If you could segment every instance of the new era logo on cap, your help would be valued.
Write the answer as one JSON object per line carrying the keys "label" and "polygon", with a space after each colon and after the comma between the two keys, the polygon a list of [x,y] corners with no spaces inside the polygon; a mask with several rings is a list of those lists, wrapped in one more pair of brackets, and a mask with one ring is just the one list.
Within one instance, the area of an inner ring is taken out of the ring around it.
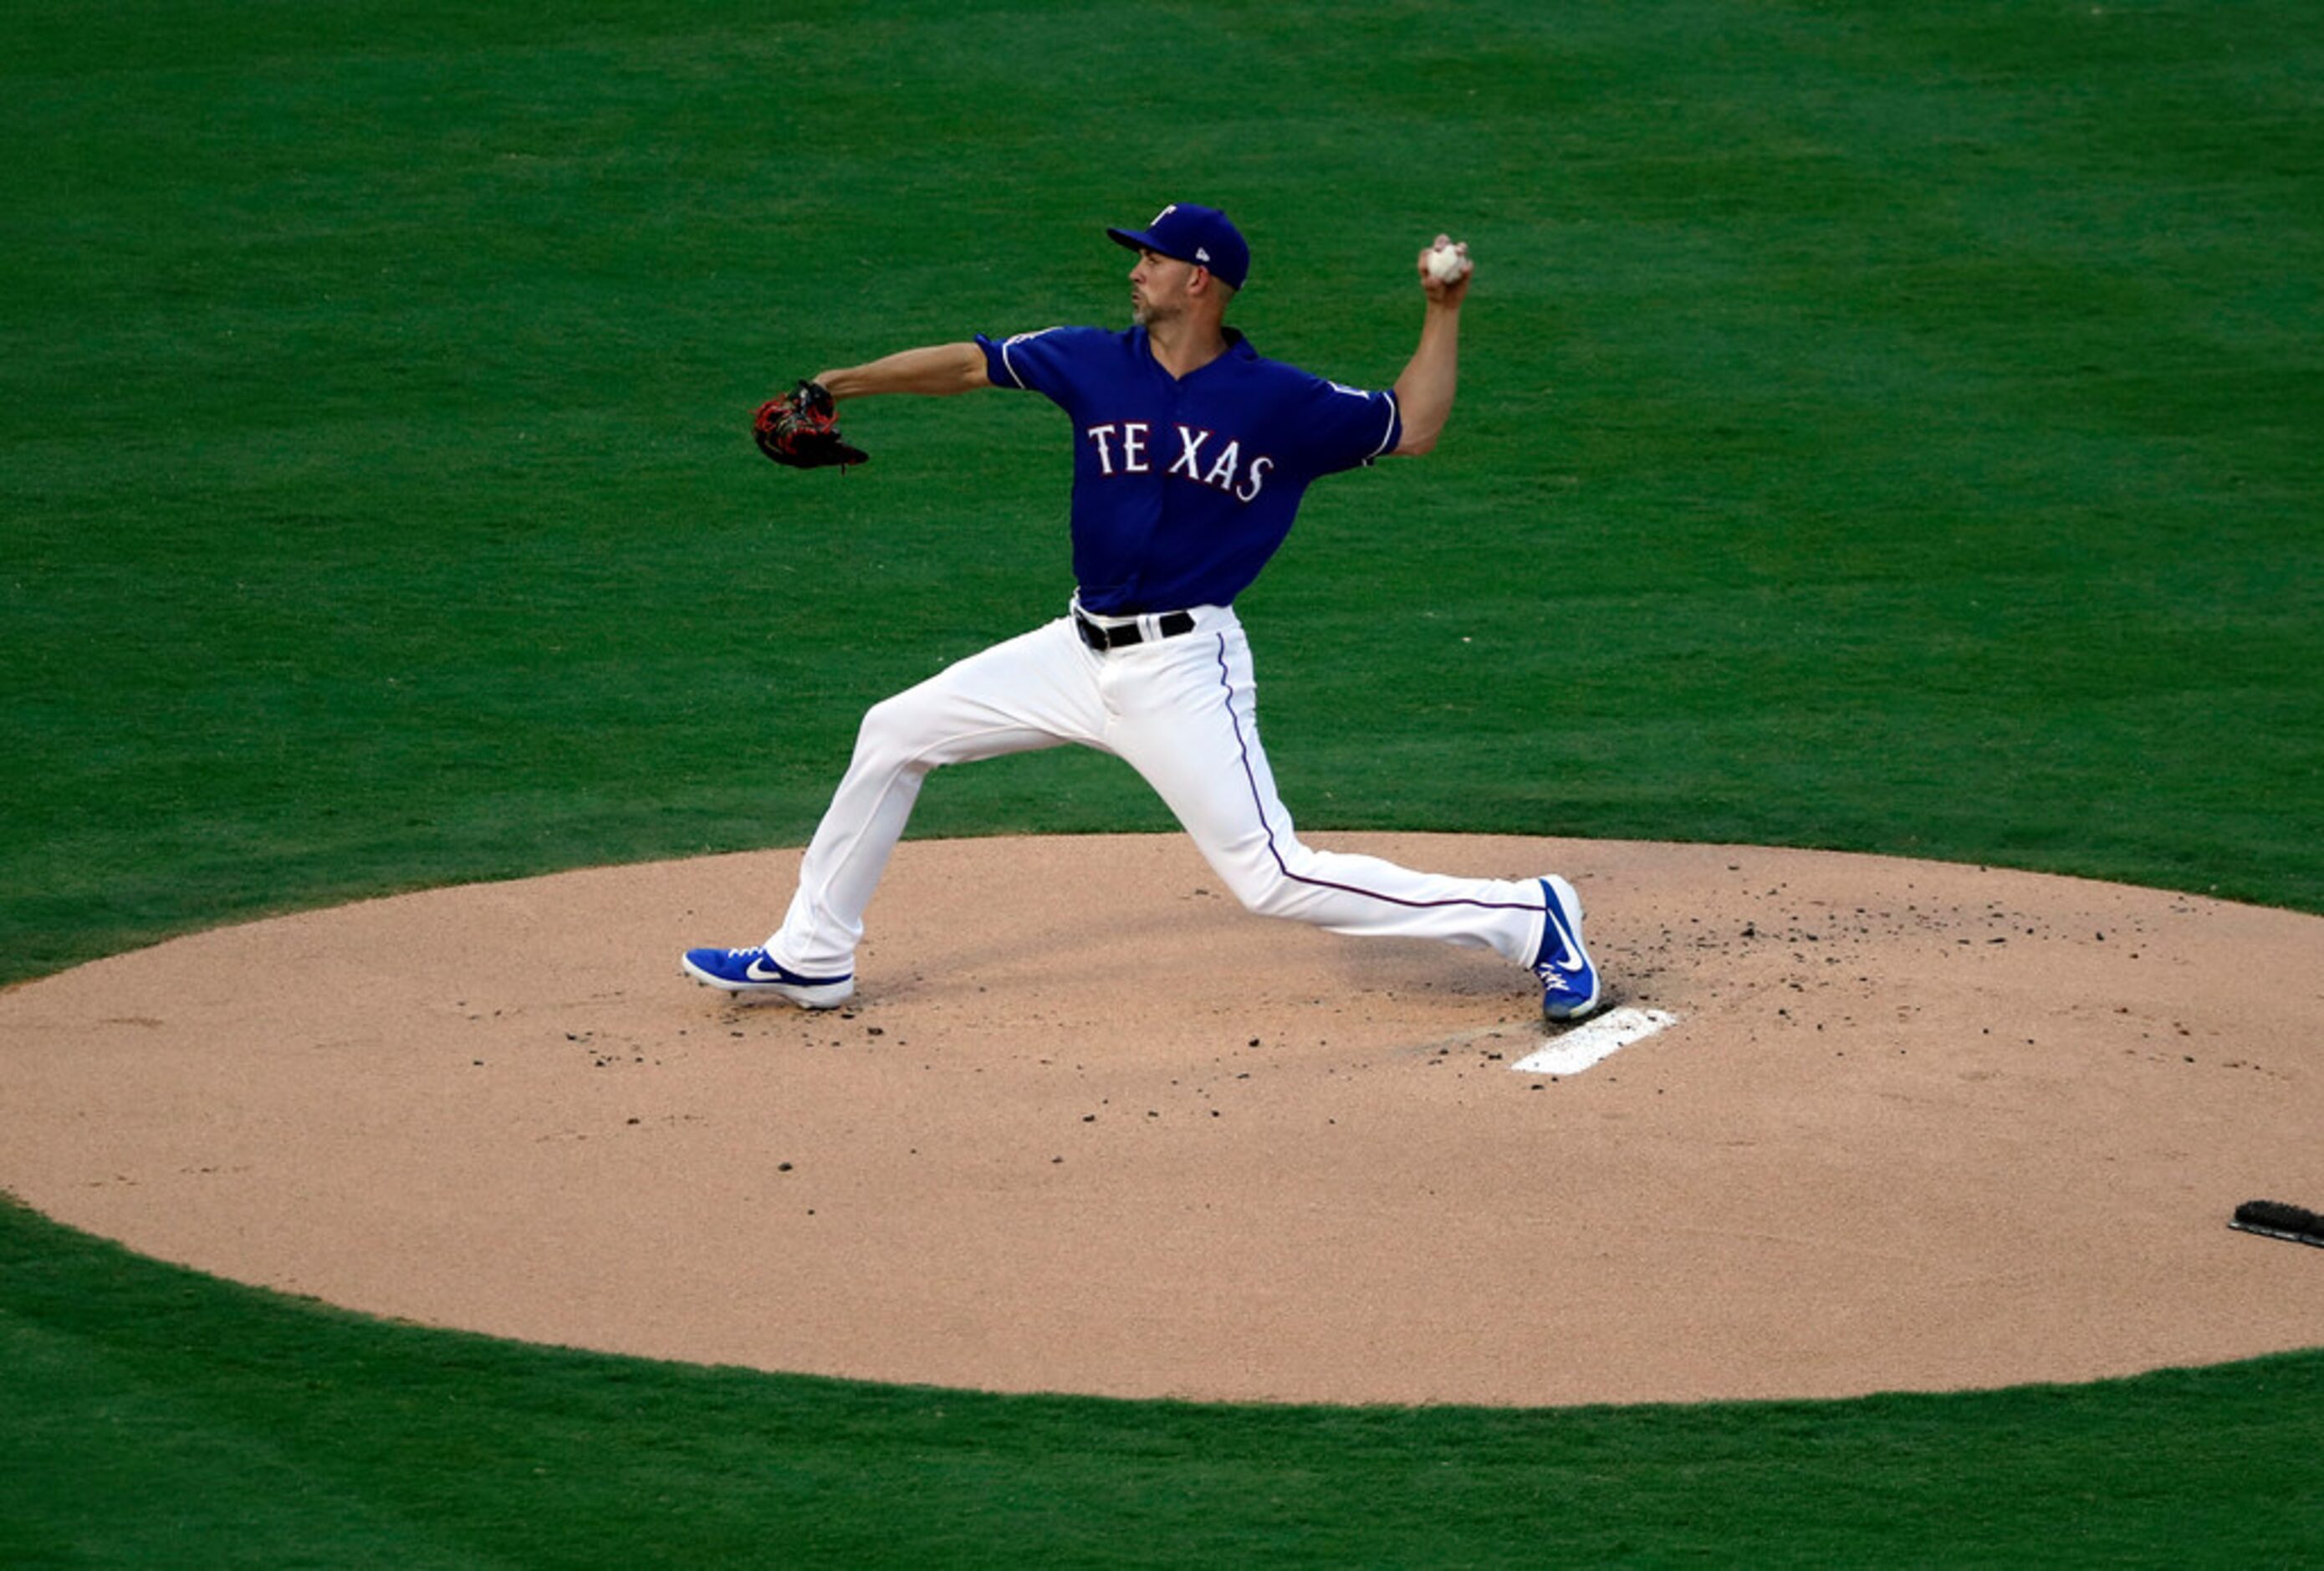
{"label": "new era logo on cap", "polygon": [[1174,203],[1165,207],[1145,230],[1107,229],[1108,236],[1120,245],[1132,249],[1149,249],[1160,254],[1202,265],[1231,288],[1241,289],[1249,273],[1250,254],[1247,243],[1223,211],[1196,205]]}

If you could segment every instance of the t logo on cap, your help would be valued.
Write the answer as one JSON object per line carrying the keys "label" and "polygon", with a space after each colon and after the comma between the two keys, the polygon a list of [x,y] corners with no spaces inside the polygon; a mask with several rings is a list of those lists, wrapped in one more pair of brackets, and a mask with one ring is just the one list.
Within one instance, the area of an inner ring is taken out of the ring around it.
{"label": "t logo on cap", "polygon": [[1109,227],[1106,234],[1118,244],[1131,249],[1148,249],[1174,259],[1200,264],[1230,287],[1240,290],[1249,273],[1250,254],[1247,243],[1223,211],[1196,205],[1174,203],[1165,207],[1144,231]]}

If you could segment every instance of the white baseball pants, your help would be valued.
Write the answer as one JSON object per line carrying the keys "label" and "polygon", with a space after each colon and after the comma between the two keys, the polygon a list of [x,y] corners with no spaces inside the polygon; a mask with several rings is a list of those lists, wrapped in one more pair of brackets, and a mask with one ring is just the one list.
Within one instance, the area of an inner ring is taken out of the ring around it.
{"label": "white baseball pants", "polygon": [[1085,645],[1071,615],[967,658],[866,713],[851,763],[804,856],[798,892],[767,948],[773,958],[800,974],[821,976],[852,972],[864,913],[929,772],[938,766],[1075,743],[1127,761],[1159,793],[1220,877],[1249,910],[1351,934],[1426,938],[1492,951],[1522,965],[1536,958],[1545,921],[1540,884],[1416,873],[1378,858],[1314,850],[1302,844],[1278,796],[1257,732],[1252,662],[1242,626],[1231,608],[1198,607],[1190,633],[1148,641],[1101,652]]}

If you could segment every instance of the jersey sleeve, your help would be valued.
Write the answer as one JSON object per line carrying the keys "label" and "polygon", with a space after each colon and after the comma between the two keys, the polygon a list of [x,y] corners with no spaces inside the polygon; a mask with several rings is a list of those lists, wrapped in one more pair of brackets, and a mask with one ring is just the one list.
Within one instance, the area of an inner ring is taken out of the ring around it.
{"label": "jersey sleeve", "polygon": [[988,380],[996,387],[1037,392],[1062,403],[1070,386],[1074,356],[1095,330],[1085,328],[1055,327],[997,340],[981,333],[974,339],[986,356]]}
{"label": "jersey sleeve", "polygon": [[1402,437],[1401,415],[1393,392],[1360,389],[1316,378],[1305,392],[1302,422],[1307,446],[1309,466],[1315,474],[1333,473],[1365,465],[1395,449]]}

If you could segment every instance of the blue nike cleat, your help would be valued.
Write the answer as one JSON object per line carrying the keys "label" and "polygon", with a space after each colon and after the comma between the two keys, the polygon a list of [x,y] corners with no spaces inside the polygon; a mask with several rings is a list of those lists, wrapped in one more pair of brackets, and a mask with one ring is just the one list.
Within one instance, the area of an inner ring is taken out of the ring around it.
{"label": "blue nike cleat", "polygon": [[1581,1020],[1594,1012],[1601,1003],[1599,975],[1580,937],[1582,908],[1577,892],[1566,880],[1554,874],[1540,879],[1545,899],[1545,925],[1540,948],[1532,967],[1544,986],[1543,1014],[1548,1021],[1560,1023]]}
{"label": "blue nike cleat", "polygon": [[764,948],[725,948],[706,947],[688,950],[682,960],[684,972],[703,984],[745,997],[779,997],[805,1009],[820,1010],[836,1007],[853,996],[854,986],[852,974],[820,977],[802,975],[771,959]]}

